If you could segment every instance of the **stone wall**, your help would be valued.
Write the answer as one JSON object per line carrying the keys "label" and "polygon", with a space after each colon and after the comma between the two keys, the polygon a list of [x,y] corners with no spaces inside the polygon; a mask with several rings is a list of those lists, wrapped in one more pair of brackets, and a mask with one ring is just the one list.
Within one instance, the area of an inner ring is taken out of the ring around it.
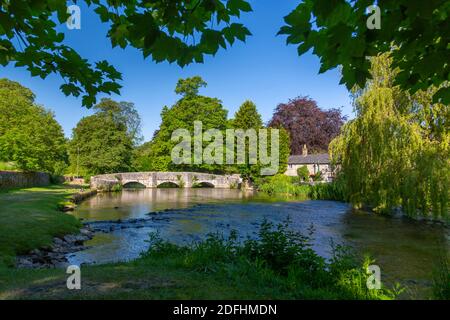
{"label": "stone wall", "polygon": [[29,187],[46,186],[50,184],[50,175],[46,173],[36,172],[20,172],[4,171],[0,171],[0,189],[16,188]]}

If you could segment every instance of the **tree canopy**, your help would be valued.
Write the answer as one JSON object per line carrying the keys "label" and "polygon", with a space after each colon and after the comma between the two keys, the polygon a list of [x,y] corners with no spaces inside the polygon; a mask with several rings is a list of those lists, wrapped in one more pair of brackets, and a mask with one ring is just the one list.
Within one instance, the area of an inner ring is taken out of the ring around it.
{"label": "tree canopy", "polygon": [[[402,89],[412,94],[420,89],[425,90],[433,86],[437,87],[450,79],[450,65],[448,59],[450,55],[450,23],[450,2],[446,0],[423,1],[419,0],[399,0],[395,1],[385,0],[376,1],[380,13],[381,29],[368,29],[367,21],[372,12],[367,12],[369,7],[375,3],[371,0],[304,0],[284,19],[286,25],[281,28],[279,34],[287,35],[287,43],[297,45],[299,56],[311,50],[320,58],[321,73],[339,66],[343,67],[341,83],[345,83],[349,91],[355,86],[364,87],[366,80],[371,78],[369,57],[374,57],[383,52],[391,52],[392,67],[399,70],[395,82]],[[450,90],[447,85],[434,94],[434,102],[450,103]]]}
{"label": "tree canopy", "polygon": [[[194,0],[190,1],[178,0],[167,1],[163,0],[148,1],[144,0],[129,1],[125,0],[108,1],[98,0],[83,0],[86,4],[92,8],[102,22],[110,24],[107,36],[111,41],[112,46],[124,48],[130,46],[141,50],[144,57],[151,56],[154,61],[159,62],[165,61],[178,63],[181,67],[193,62],[203,62],[204,55],[213,55],[221,48],[226,48],[237,40],[244,41],[250,34],[249,30],[241,24],[231,21],[240,17],[241,13],[252,11],[251,6],[244,0],[210,1]],[[58,30],[58,26],[66,22],[69,17],[66,0],[42,0],[38,1],[16,0],[0,0],[0,64],[5,66],[12,62],[17,67],[26,67],[32,76],[38,76],[44,79],[51,73],[57,73],[67,82],[60,87],[66,95],[82,96],[83,106],[92,107],[96,102],[96,94],[101,93],[119,93],[121,74],[106,61],[100,61],[93,64],[83,58],[73,49],[64,43],[64,33]]]}
{"label": "tree canopy", "polygon": [[[256,137],[258,137],[258,130],[263,128],[263,124],[261,116],[257,110],[256,105],[251,101],[248,100],[243,103],[235,114],[233,119],[230,119],[231,127],[237,130],[243,130],[254,129],[256,132]],[[250,144],[253,143],[250,138],[245,140],[245,163],[243,164],[236,165],[236,170],[240,173],[243,178],[250,178],[256,176],[258,176],[261,169],[259,161],[257,164],[250,164]],[[236,144],[235,153],[237,159],[237,146]],[[255,154],[258,155],[258,150],[255,150]],[[234,139],[237,141],[237,138]]]}
{"label": "tree canopy", "polygon": [[67,159],[66,154],[66,140],[62,129],[55,119],[53,113],[34,103],[34,95],[29,89],[24,87],[18,83],[5,79],[0,79],[0,161],[10,161],[14,162],[17,168],[27,171],[42,171],[51,173],[62,174],[66,166]]}
{"label": "tree canopy", "polygon": [[[227,120],[227,111],[218,99],[198,95],[198,88],[207,84],[199,77],[178,80],[177,93],[184,95],[173,107],[164,107],[161,114],[162,122],[159,128],[155,133],[152,140],[137,148],[135,155],[134,166],[137,171],[196,171],[226,173],[240,173],[246,178],[251,178],[260,175],[262,164],[258,163],[254,164],[249,162],[249,139],[245,136],[245,163],[236,164],[236,160],[233,164],[227,163],[224,153],[223,163],[207,163],[207,160],[197,165],[192,159],[191,164],[179,164],[173,163],[171,155],[174,148],[179,142],[172,141],[172,133],[179,129],[185,129],[192,134],[194,133],[194,121],[201,121],[203,134],[210,129],[218,130],[222,135],[222,140],[219,144],[223,147],[223,153],[227,152],[226,129],[256,129],[256,139],[259,134],[258,130],[264,128],[262,120],[254,103],[250,101],[245,101],[236,113],[233,119]],[[280,145],[279,164],[279,172],[286,171],[289,152],[289,135],[284,129],[280,128]],[[204,152],[210,145],[219,141],[208,141],[202,140],[202,147]],[[267,157],[271,157],[270,143],[268,143]],[[271,142],[271,133],[269,129],[267,140]],[[195,146],[191,145],[191,155],[193,155]],[[237,145],[235,145],[235,161],[237,158]],[[180,84],[188,90],[179,90]],[[239,139],[235,135],[235,142]]]}
{"label": "tree canopy", "polygon": [[[371,13],[366,9],[375,3],[370,0],[303,0],[285,19],[285,25],[281,27],[279,34],[287,35],[287,43],[297,45],[300,56],[310,50],[320,58],[322,73],[341,65],[342,71],[342,81],[350,91],[354,85],[364,87],[366,80],[370,78],[370,62],[368,57],[374,57],[383,52],[392,52],[393,66],[400,70],[395,82],[404,90],[414,93],[420,89],[425,90],[433,86],[441,88],[432,95],[434,102],[450,103],[450,89],[442,84],[449,80],[450,33],[449,24],[450,3],[445,0],[403,0],[395,1],[381,0],[376,2],[380,9],[381,29],[370,30],[366,25]],[[251,33],[243,24],[238,23],[242,13],[253,11],[248,0],[152,0],[83,0],[109,28],[107,35],[113,47],[125,48],[131,46],[141,51],[144,57],[150,57],[157,62],[168,61],[184,66],[193,62],[202,63],[205,55],[215,55],[220,48],[227,48],[237,40],[245,41]],[[32,76],[46,77],[53,72],[59,74],[65,81],[60,88],[66,95],[82,96],[82,104],[87,107],[95,105],[97,93],[119,93],[121,74],[106,61],[89,62],[64,42],[65,37],[58,27],[68,19],[66,0],[42,0],[38,1],[16,0],[0,0],[0,64],[5,65],[13,63],[18,67],[26,67]]]}
{"label": "tree canopy", "polygon": [[315,101],[307,97],[298,97],[286,103],[279,104],[276,108],[272,118],[269,123],[269,126],[276,127],[282,127],[288,131],[290,135],[290,148],[291,154],[302,154],[302,147],[306,144],[309,151],[314,153],[321,152],[327,152],[329,143],[338,135],[341,127],[346,119],[342,114],[340,109],[321,110]]}
{"label": "tree canopy", "polygon": [[[193,134],[194,130],[194,121],[201,121],[203,131],[211,129],[225,130],[227,125],[227,110],[224,109],[219,99],[198,95],[199,84],[206,87],[206,83],[199,77],[178,80],[177,92],[183,96],[174,106],[170,107],[165,106],[161,113],[162,122],[159,128],[155,133],[151,142],[147,144],[145,148],[140,148],[139,162],[138,167],[142,170],[169,171],[171,170],[180,171],[184,170],[211,171],[224,170],[217,165],[205,164],[188,166],[178,165],[173,165],[171,157],[171,152],[176,143],[171,140],[172,134],[176,129],[186,129]],[[180,87],[184,88],[182,91]]]}
{"label": "tree canopy", "polygon": [[104,113],[108,114],[113,118],[115,122],[125,124],[129,138],[130,138],[136,147],[143,139],[141,131],[141,118],[133,103],[131,102],[117,102],[113,100],[108,98],[103,98],[100,103],[94,106],[94,109]]}
{"label": "tree canopy", "polygon": [[197,96],[201,87],[205,87],[208,85],[207,84],[202,78],[198,76],[194,76],[194,77],[183,79],[179,79],[176,86],[175,91],[178,94],[183,96],[184,97],[193,97]]}
{"label": "tree canopy", "polygon": [[392,60],[387,53],[372,60],[371,74],[373,78],[366,87],[355,92],[355,108],[358,116],[344,125],[342,132],[332,143],[330,148],[333,160],[341,168],[338,177],[345,187],[349,200],[356,206],[368,206],[379,212],[388,212],[400,206],[407,214],[414,216],[418,214],[431,215],[442,218],[448,218],[449,199],[448,188],[450,181],[450,137],[448,127],[449,111],[447,106],[439,105],[432,106],[432,91],[420,91],[412,96],[395,85],[395,77],[398,70],[392,68]]}
{"label": "tree canopy", "polygon": [[251,101],[248,100],[243,103],[235,114],[231,122],[233,127],[237,129],[258,129],[263,127],[263,123],[262,118],[257,109],[256,105]]}
{"label": "tree canopy", "polygon": [[95,108],[97,111],[94,115],[83,118],[73,130],[73,136],[70,142],[69,153],[72,173],[77,173],[81,175],[110,173],[131,171],[133,151],[133,147],[140,131],[140,120],[139,116],[131,103],[119,102],[108,99],[103,99]]}

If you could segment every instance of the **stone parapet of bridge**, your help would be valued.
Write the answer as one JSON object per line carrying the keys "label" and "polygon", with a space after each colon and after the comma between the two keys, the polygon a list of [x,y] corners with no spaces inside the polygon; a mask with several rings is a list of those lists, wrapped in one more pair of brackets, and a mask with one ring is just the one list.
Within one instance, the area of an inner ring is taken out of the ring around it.
{"label": "stone parapet of bridge", "polygon": [[190,188],[198,186],[203,186],[228,189],[239,188],[242,182],[240,175],[221,175],[204,173],[186,172],[132,172],[130,173],[119,173],[99,175],[91,177],[90,183],[92,189],[111,189],[112,186],[116,185],[120,185],[124,187],[131,184],[139,184],[148,188],[154,188],[169,183],[177,186],[181,188]]}

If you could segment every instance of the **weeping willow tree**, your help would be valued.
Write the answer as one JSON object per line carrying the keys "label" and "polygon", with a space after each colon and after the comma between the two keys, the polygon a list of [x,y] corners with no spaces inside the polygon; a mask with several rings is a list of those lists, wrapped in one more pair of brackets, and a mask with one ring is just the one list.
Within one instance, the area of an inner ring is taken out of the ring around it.
{"label": "weeping willow tree", "polygon": [[409,216],[422,215],[448,219],[449,215],[450,158],[449,109],[446,105],[432,103],[432,96],[439,88],[431,89],[426,92],[420,91],[412,95],[403,92],[393,83],[399,71],[390,69],[391,59],[387,53],[372,59],[371,73],[373,78],[364,88],[358,88],[353,91],[356,118],[344,125],[339,136],[331,142],[330,149],[333,161],[339,169],[338,179],[344,186],[349,201],[357,207],[368,206],[378,212],[386,213],[400,206]]}

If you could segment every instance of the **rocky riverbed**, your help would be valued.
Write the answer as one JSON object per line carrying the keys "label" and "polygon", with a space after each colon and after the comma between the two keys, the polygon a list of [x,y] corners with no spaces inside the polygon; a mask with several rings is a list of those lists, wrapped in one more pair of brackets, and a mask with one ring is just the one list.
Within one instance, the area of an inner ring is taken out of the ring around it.
{"label": "rocky riverbed", "polygon": [[[53,268],[66,267],[68,264],[67,255],[73,253],[81,251],[89,248],[84,243],[93,238],[96,233],[109,233],[117,230],[133,228],[140,229],[148,226],[156,221],[165,220],[169,218],[158,216],[161,212],[149,212],[147,218],[143,218],[135,219],[99,221],[85,222],[83,227],[78,234],[67,235],[59,238],[55,237],[51,246],[44,248],[34,250],[26,255],[18,256],[16,260],[16,267],[21,268]],[[175,210],[163,210],[162,212],[171,212]]]}
{"label": "rocky riverbed", "polygon": [[44,248],[32,250],[28,255],[17,256],[16,265],[19,268],[56,268],[68,266],[68,262],[66,256],[68,254],[86,249],[84,242],[93,238],[94,232],[89,225],[86,225],[81,229],[79,234],[69,235],[59,238],[55,237],[51,246]]}

